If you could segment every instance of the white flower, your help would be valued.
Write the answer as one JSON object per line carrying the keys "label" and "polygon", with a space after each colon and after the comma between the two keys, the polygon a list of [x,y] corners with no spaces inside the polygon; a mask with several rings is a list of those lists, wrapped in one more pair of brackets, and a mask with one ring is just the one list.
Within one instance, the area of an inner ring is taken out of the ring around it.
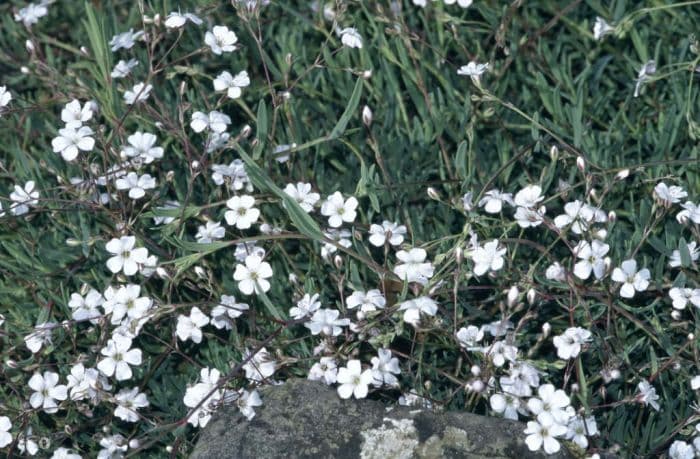
{"label": "white flower", "polygon": [[34,24],[38,23],[39,19],[47,15],[48,13],[47,2],[43,1],[42,2],[29,4],[25,7],[20,9],[14,16],[15,21],[23,23],[25,27],[30,28]]}
{"label": "white flower", "polygon": [[593,31],[594,39],[600,41],[605,35],[611,34],[615,31],[615,27],[614,27],[609,24],[601,17],[597,16],[594,24]]}
{"label": "white flower", "polygon": [[338,190],[334,194],[330,195],[322,205],[321,210],[321,214],[328,217],[329,225],[334,228],[337,228],[341,226],[343,222],[352,223],[356,216],[356,209],[358,205],[358,201],[355,197],[351,197],[346,200],[343,199],[342,195]]}
{"label": "white flower", "polygon": [[229,116],[218,111],[211,111],[208,115],[199,111],[193,113],[190,125],[193,130],[198,133],[208,129],[214,132],[222,133],[226,130],[228,125],[231,124],[231,120]]}
{"label": "white flower", "polygon": [[543,222],[543,218],[546,211],[545,206],[542,206],[538,209],[534,209],[523,207],[517,207],[514,217],[519,226],[523,228],[534,227],[539,226]]}
{"label": "white flower", "polygon": [[692,390],[696,390],[700,389],[700,375],[697,375],[691,379],[690,383]]}
{"label": "white flower", "polygon": [[338,336],[342,331],[342,327],[350,325],[350,320],[346,318],[342,319],[339,319],[340,312],[335,309],[319,309],[314,312],[312,317],[303,325],[311,331],[312,335],[317,335],[321,333],[326,336]]}
{"label": "white flower", "polygon": [[[324,232],[324,236],[329,239],[336,242],[339,245],[346,248],[350,247],[353,244],[350,240],[352,234],[349,230],[343,229],[337,230],[331,228]],[[325,259],[337,251],[337,246],[326,241],[321,249],[321,256]]]}
{"label": "white flower", "polygon": [[321,304],[318,300],[320,294],[315,294],[312,296],[308,294],[305,294],[304,297],[297,302],[295,307],[292,307],[289,311],[290,316],[295,320],[299,320],[305,317],[309,317],[320,308]]}
{"label": "white flower", "polygon": [[137,157],[146,164],[149,164],[157,159],[161,159],[163,156],[164,148],[155,145],[157,141],[157,137],[153,134],[140,132],[136,132],[127,138],[129,145],[122,148],[122,155],[131,158]]}
{"label": "white flower", "polygon": [[487,357],[489,358],[496,367],[502,367],[506,361],[515,362],[517,358],[517,348],[514,346],[506,344],[502,341],[495,341],[492,345],[487,347],[482,350]]}
{"label": "white flower", "polygon": [[131,105],[139,102],[146,101],[148,98],[152,89],[152,85],[150,84],[146,85],[144,82],[134,85],[132,89],[125,91],[124,96],[124,100],[127,105]]}
{"label": "white flower", "polygon": [[119,190],[128,190],[128,195],[132,200],[137,200],[145,196],[147,190],[156,188],[156,180],[149,174],[138,175],[134,172],[130,172],[125,176],[115,181],[116,188]]}
{"label": "white flower", "polygon": [[340,35],[342,44],[350,48],[363,48],[363,40],[356,28],[345,28],[336,32]]}
{"label": "white flower", "polygon": [[6,86],[0,86],[0,115],[1,115],[4,108],[5,107],[9,104],[12,99],[12,95],[6,88]]}
{"label": "white flower", "polygon": [[488,71],[489,67],[489,63],[479,63],[475,61],[470,61],[467,65],[463,65],[457,70],[457,74],[463,76],[467,76],[471,77],[475,81],[479,81],[481,75]]}
{"label": "white flower", "polygon": [[467,8],[471,6],[473,2],[473,0],[444,0],[444,4],[451,5],[456,3],[462,8]]}
{"label": "white flower", "polygon": [[10,211],[13,215],[18,216],[25,214],[29,211],[29,206],[33,207],[38,204],[39,192],[35,190],[35,181],[29,181],[25,183],[24,188],[17,185],[14,186],[14,192],[9,195],[12,202],[10,207]]}
{"label": "white flower", "polygon": [[530,209],[534,208],[545,198],[542,195],[542,191],[540,186],[534,185],[528,185],[517,193],[514,198],[514,203],[516,206],[523,207]]}
{"label": "white flower", "polygon": [[566,269],[557,262],[555,262],[547,268],[545,275],[547,279],[562,282],[566,281]]}
{"label": "white flower", "polygon": [[247,379],[256,382],[260,382],[268,378],[274,374],[276,367],[276,362],[271,357],[264,346],[251,358],[251,353],[247,349],[243,356],[243,361],[248,360],[243,366]]}
{"label": "white flower", "polygon": [[660,407],[657,401],[659,398],[654,387],[646,380],[643,380],[639,382],[637,387],[640,393],[636,397],[637,401],[646,405],[651,405],[656,411],[660,411]]}
{"label": "white flower", "polygon": [[211,314],[211,324],[215,326],[218,329],[224,329],[231,330],[233,324],[232,320],[241,316],[244,311],[249,310],[249,305],[244,303],[238,303],[233,295],[222,295],[219,304],[212,309]]}
{"label": "white flower", "polygon": [[503,257],[506,252],[506,248],[499,248],[499,241],[495,239],[477,248],[473,251],[471,256],[474,263],[473,271],[478,277],[489,271],[499,271],[504,265],[504,261]]}
{"label": "white flower", "polygon": [[700,289],[680,288],[674,287],[669,290],[669,295],[672,300],[673,308],[680,310],[684,309],[689,301],[696,307],[700,308]]}
{"label": "white flower", "polygon": [[565,330],[564,334],[553,337],[553,343],[557,350],[558,357],[565,360],[577,357],[580,353],[582,344],[583,344],[591,340],[591,332],[579,327],[573,327]]}
{"label": "white flower", "polygon": [[414,326],[417,326],[420,320],[420,312],[429,316],[434,316],[437,312],[438,306],[436,302],[427,296],[422,296],[414,299],[405,301],[399,304],[399,311],[404,311],[403,320],[408,323]]}
{"label": "white flower", "polygon": [[216,240],[221,239],[225,236],[225,228],[221,226],[221,222],[215,222],[207,221],[205,225],[201,225],[198,227],[198,231],[195,236],[198,243],[211,243]]}
{"label": "white flower", "polygon": [[497,189],[493,189],[486,192],[483,198],[479,201],[478,206],[483,207],[486,212],[492,214],[499,213],[502,209],[503,203],[506,203],[512,206],[514,204],[511,193],[503,193]]}
{"label": "white flower", "polygon": [[36,325],[34,331],[23,338],[28,349],[33,353],[39,352],[43,345],[52,343],[52,330],[58,326],[58,324],[53,322],[45,322]]}
{"label": "white flower", "polygon": [[314,364],[309,371],[308,379],[314,381],[323,381],[326,385],[330,385],[336,383],[338,370],[336,360],[332,357],[322,357],[319,362]]}
{"label": "white flower", "polygon": [[228,225],[233,226],[235,225],[237,229],[247,229],[251,227],[252,223],[256,222],[260,215],[260,211],[254,207],[255,203],[255,199],[251,196],[247,195],[235,196],[229,199],[226,203],[227,207],[231,210],[226,211],[224,216]]}
{"label": "white flower", "polygon": [[115,274],[123,270],[124,274],[127,276],[135,275],[139,269],[139,264],[145,264],[148,258],[148,250],[145,248],[134,248],[136,241],[135,236],[123,236],[118,239],[115,238],[109,241],[105,247],[108,252],[114,255],[107,262],[107,266],[110,271]]}
{"label": "white flower", "polygon": [[[297,147],[296,142],[291,144],[287,144],[277,145],[273,150],[273,156],[277,162],[282,163],[289,161],[290,156],[288,153],[290,150]],[[288,154],[282,154],[286,152]]]}
{"label": "white flower", "polygon": [[201,328],[209,323],[210,319],[196,306],[192,308],[189,316],[179,315],[177,320],[176,333],[180,340],[185,341],[190,339],[195,343],[200,343],[202,339],[202,333]]}
{"label": "white flower", "polygon": [[47,371],[42,374],[36,373],[32,376],[28,382],[28,386],[35,391],[31,396],[29,401],[31,406],[36,409],[41,407],[47,413],[51,414],[58,412],[58,406],[56,402],[66,400],[68,396],[66,385],[58,385],[59,377],[57,373]]}
{"label": "white flower", "polygon": [[575,416],[568,423],[567,428],[566,439],[571,440],[584,450],[588,448],[588,437],[598,435],[599,433],[595,419],[592,415],[584,419],[580,416]]}
{"label": "white flower", "polygon": [[87,103],[82,106],[78,100],[74,99],[65,106],[61,113],[61,120],[66,123],[65,127],[77,129],[81,127],[83,123],[91,119],[93,115],[90,103]]}
{"label": "white flower", "polygon": [[260,257],[260,258],[264,258],[266,253],[265,249],[256,245],[256,241],[248,241],[248,242],[236,244],[236,247],[234,252],[234,256],[237,261],[244,262],[248,255],[256,255]]}
{"label": "white flower", "polygon": [[103,305],[104,299],[101,293],[96,290],[91,288],[87,294],[83,297],[80,293],[72,293],[68,305],[72,310],[72,318],[77,321],[82,321],[89,320],[93,323],[97,323],[97,319],[102,315],[98,308]]}
{"label": "white flower", "polygon": [[262,406],[262,401],[259,394],[256,390],[249,392],[243,389],[240,389],[237,395],[236,404],[241,412],[248,420],[252,420],[255,415],[254,407],[258,406]]}
{"label": "white flower", "polygon": [[142,364],[142,354],[140,349],[131,349],[132,339],[128,337],[118,334],[114,334],[112,338],[108,341],[107,346],[101,349],[100,353],[106,357],[98,362],[97,367],[102,373],[109,377],[114,375],[118,381],[127,380],[132,377],[132,371],[130,365],[136,366]]}
{"label": "white flower", "polygon": [[378,309],[383,309],[386,305],[386,300],[385,298],[378,289],[373,289],[366,292],[364,291],[354,291],[346,300],[346,305],[348,309],[352,309],[360,307],[360,312],[364,313],[376,311]]}
{"label": "white flower", "polygon": [[133,47],[137,39],[144,35],[144,31],[133,32],[133,28],[128,31],[120,34],[114,35],[110,42],[111,50],[112,52],[116,52],[120,49],[129,49]]}
{"label": "white flower", "polygon": [[245,266],[241,264],[237,264],[233,276],[234,280],[238,281],[238,286],[242,293],[246,295],[250,295],[254,293],[258,294],[266,292],[270,290],[271,286],[267,279],[271,277],[273,273],[271,266],[260,257],[256,255],[248,255],[245,260]]}
{"label": "white flower", "polygon": [[538,451],[542,446],[546,454],[554,454],[560,450],[560,444],[555,438],[564,435],[567,431],[566,427],[557,423],[551,415],[546,412],[542,412],[537,417],[537,421],[528,421],[526,430],[523,432],[527,434],[525,441],[530,451]]}
{"label": "white flower", "polygon": [[637,271],[637,263],[633,258],[622,262],[621,266],[614,269],[611,276],[611,279],[616,282],[621,282],[623,284],[620,290],[620,295],[624,298],[631,298],[635,295],[635,291],[640,292],[645,291],[649,285],[650,271],[645,268]]}
{"label": "white flower", "polygon": [[236,159],[228,165],[212,165],[212,179],[216,185],[221,185],[228,181],[230,182],[230,188],[234,190],[242,190],[245,186],[248,191],[252,191],[252,187],[245,169],[244,163],[240,159]]}
{"label": "white flower", "polygon": [[184,405],[190,408],[200,405],[195,411],[191,413],[187,421],[194,426],[204,427],[210,419],[213,411],[221,399],[223,394],[222,390],[216,390],[218,381],[220,377],[220,372],[216,369],[203,368],[200,372],[200,382],[193,386],[187,388],[183,401]]}
{"label": "white flower", "polygon": [[507,376],[503,376],[499,380],[502,390],[508,394],[518,397],[528,397],[532,396],[532,388],[540,386],[539,371],[534,367],[524,362],[514,362],[510,364]]}
{"label": "white flower", "polygon": [[237,43],[238,39],[235,33],[231,31],[225,26],[214,26],[212,31],[207,31],[205,35],[205,44],[209,46],[214,54],[220,55],[224,52],[231,52],[236,49],[235,44]]}
{"label": "white flower", "polygon": [[79,150],[89,152],[94,148],[95,142],[93,136],[93,131],[89,126],[84,126],[77,129],[70,127],[63,128],[58,131],[59,135],[52,140],[52,148],[54,153],[60,153],[63,159],[67,161],[72,161],[77,158]]}
{"label": "white flower", "polygon": [[250,85],[250,79],[248,73],[244,70],[233,76],[228,71],[224,71],[216,77],[217,78],[213,81],[214,89],[218,92],[227,91],[227,96],[232,99],[236,99],[240,97],[242,93],[241,88],[246,87]]}
{"label": "white flower", "polygon": [[299,182],[295,185],[290,183],[284,188],[284,192],[295,200],[304,211],[308,213],[312,211],[314,206],[320,199],[320,194],[311,191],[311,184],[307,183]]}
{"label": "white flower", "polygon": [[563,390],[557,389],[551,384],[543,384],[538,389],[538,394],[539,398],[535,397],[528,400],[527,404],[528,408],[534,415],[538,415],[544,412],[552,416],[557,423],[566,424],[574,413],[570,405],[570,399]]}
{"label": "white flower", "polygon": [[581,234],[589,229],[589,225],[594,222],[603,222],[607,221],[607,215],[601,210],[577,200],[565,204],[564,209],[565,213],[554,218],[554,222],[555,226],[561,229],[571,224],[571,231],[575,234]]}
{"label": "white flower", "polygon": [[578,245],[574,248],[574,253],[581,260],[574,265],[574,274],[579,278],[584,280],[589,278],[592,271],[596,279],[601,279],[605,274],[606,269],[605,256],[609,250],[609,245],[598,240],[594,240],[590,243],[586,241],[580,241]]}
{"label": "white flower", "polygon": [[397,246],[404,242],[404,236],[407,232],[407,228],[403,225],[397,223],[384,220],[381,226],[377,224],[371,224],[369,231],[370,235],[369,242],[376,247],[381,247],[385,245],[388,239],[390,245]]}
{"label": "white flower", "polygon": [[10,433],[10,429],[13,428],[9,417],[5,416],[0,416],[0,448],[3,448],[11,443],[12,443],[12,436]]}
{"label": "white flower", "polygon": [[115,397],[115,401],[118,405],[114,412],[115,417],[127,422],[136,422],[139,420],[138,409],[148,406],[149,402],[145,393],[139,392],[139,387],[134,387],[130,389],[122,389]]}
{"label": "white flower", "polygon": [[97,393],[95,389],[98,383],[99,378],[99,374],[97,370],[93,368],[88,368],[86,369],[82,363],[78,363],[71,368],[71,372],[67,377],[67,389],[70,390],[70,399],[75,401],[84,399],[89,396],[89,397],[93,398]]}
{"label": "white flower", "polygon": [[673,204],[680,202],[682,199],[687,197],[687,193],[682,187],[678,186],[668,186],[663,182],[659,182],[654,189],[654,195],[665,207],[669,207]]}
{"label": "white flower", "polygon": [[32,456],[36,455],[39,450],[39,447],[36,441],[33,440],[32,431],[32,427],[30,425],[24,432],[17,434],[17,446],[21,453],[28,453],[28,455]]}
{"label": "white flower", "polygon": [[700,206],[695,205],[692,201],[687,201],[680,206],[684,209],[676,215],[676,220],[681,224],[686,224],[689,220],[696,224],[700,224]]}
{"label": "white flower", "polygon": [[649,60],[640,68],[636,82],[634,94],[634,97],[638,97],[640,93],[641,86],[645,83],[650,79],[650,75],[654,75],[656,72],[656,64],[654,60]]}
{"label": "white flower", "polygon": [[203,20],[197,16],[191,13],[182,13],[178,12],[170,12],[167,17],[165,21],[165,26],[168,28],[179,28],[185,25],[186,22],[189,21],[196,25],[201,25],[203,22]]}
{"label": "white flower", "polygon": [[482,340],[484,336],[484,332],[483,328],[480,328],[473,325],[469,325],[468,327],[463,327],[456,333],[456,337],[460,345],[465,348],[470,348],[476,346],[476,344]]}
{"label": "white flower", "polygon": [[124,453],[128,450],[127,441],[121,434],[116,434],[102,438],[99,443],[103,448],[98,454],[97,459],[115,459],[124,457]]}
{"label": "white flower", "polygon": [[138,65],[138,61],[135,59],[130,59],[129,61],[121,60],[117,63],[111,73],[111,77],[115,79],[127,77],[131,73],[132,69]]}
{"label": "white flower", "polygon": [[[691,260],[693,262],[697,261],[700,256],[700,248],[697,247],[697,243],[694,241],[692,241],[686,245],[690,254]],[[669,267],[679,267],[682,265],[680,253],[679,249],[674,249],[669,259]]]}
{"label": "white flower", "polygon": [[669,459],[694,459],[696,456],[696,452],[694,447],[686,442],[678,440],[675,440],[671,445],[669,449],[668,454]]}
{"label": "white flower", "polygon": [[402,262],[394,267],[393,272],[402,280],[409,282],[416,282],[425,285],[434,273],[434,268],[431,262],[425,262],[427,254],[425,250],[421,248],[413,248],[408,251],[402,250],[396,254],[398,260]]}
{"label": "white flower", "polygon": [[489,400],[491,408],[494,412],[502,414],[507,419],[518,420],[518,409],[521,404],[519,398],[507,393],[496,393],[491,396]]}
{"label": "white flower", "polygon": [[373,381],[373,377],[372,370],[368,369],[362,372],[361,362],[358,360],[349,360],[346,367],[340,368],[337,375],[337,381],[339,385],[337,391],[340,397],[346,400],[354,395],[358,400],[367,396],[369,386]]}
{"label": "white flower", "polygon": [[371,359],[372,366],[373,384],[377,387],[384,385],[391,387],[398,386],[398,381],[395,375],[400,374],[399,362],[398,358],[392,356],[392,354],[390,350],[382,348],[378,350],[378,356]]}

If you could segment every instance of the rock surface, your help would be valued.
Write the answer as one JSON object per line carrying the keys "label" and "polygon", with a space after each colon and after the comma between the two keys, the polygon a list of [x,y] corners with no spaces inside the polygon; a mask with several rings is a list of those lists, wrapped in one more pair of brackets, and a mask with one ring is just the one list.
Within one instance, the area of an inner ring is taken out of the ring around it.
{"label": "rock surface", "polygon": [[369,400],[341,400],[334,389],[319,383],[303,380],[291,380],[282,385],[265,387],[260,390],[264,405],[256,410],[257,414],[252,421],[247,421],[234,406],[222,407],[203,430],[190,459],[277,458],[418,459],[457,458],[565,458],[573,457],[563,450],[557,455],[547,456],[530,452],[524,442],[524,423],[460,412],[438,412],[399,406],[388,408],[380,402]]}

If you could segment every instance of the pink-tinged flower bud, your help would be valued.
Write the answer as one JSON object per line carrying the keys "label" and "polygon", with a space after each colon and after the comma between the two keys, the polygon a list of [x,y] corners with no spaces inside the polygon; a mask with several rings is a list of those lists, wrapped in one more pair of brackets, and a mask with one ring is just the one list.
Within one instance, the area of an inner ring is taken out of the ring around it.
{"label": "pink-tinged flower bud", "polygon": [[370,127],[372,123],[373,119],[373,114],[371,109],[366,105],[363,107],[362,114],[362,120],[366,127]]}
{"label": "pink-tinged flower bud", "polygon": [[292,55],[291,53],[287,53],[285,57],[285,61],[288,67],[292,65]]}
{"label": "pink-tinged flower bud", "polygon": [[582,156],[578,156],[576,160],[576,165],[580,172],[585,172],[586,164],[586,163],[583,157]]}
{"label": "pink-tinged flower bud", "polygon": [[252,127],[251,126],[246,124],[241,130],[240,135],[242,138],[246,138],[250,135],[252,131]]}
{"label": "pink-tinged flower bud", "polygon": [[558,160],[559,152],[558,147],[555,145],[553,145],[550,149],[549,154],[552,161],[552,162],[556,162]]}
{"label": "pink-tinged flower bud", "polygon": [[512,307],[517,302],[519,294],[519,289],[514,284],[509,290],[507,294],[507,303],[509,307]]}
{"label": "pink-tinged flower bud", "polygon": [[339,255],[335,255],[334,259],[333,260],[334,266],[339,270],[342,268],[343,264],[343,258]]}
{"label": "pink-tinged flower bud", "polygon": [[481,368],[477,365],[473,365],[470,369],[471,374],[476,377],[477,375],[478,377],[481,373]]}
{"label": "pink-tinged flower bud", "polygon": [[543,338],[547,338],[549,335],[551,331],[551,325],[547,322],[542,325],[542,332]]}
{"label": "pink-tinged flower bud", "polygon": [[610,211],[608,214],[608,221],[611,223],[615,223],[617,218],[617,215],[615,211]]}
{"label": "pink-tinged flower bud", "polygon": [[630,170],[628,169],[623,169],[616,174],[615,179],[618,180],[623,180],[627,178],[630,174]]}
{"label": "pink-tinged flower bud", "polygon": [[467,387],[470,391],[478,393],[483,391],[485,387],[484,383],[480,380],[474,380],[467,384]]}
{"label": "pink-tinged flower bud", "polygon": [[438,192],[433,187],[429,187],[427,190],[427,193],[430,198],[434,200],[440,200],[440,196]]}
{"label": "pink-tinged flower bud", "polygon": [[458,246],[455,250],[455,259],[457,263],[458,264],[462,264],[464,257],[463,250],[461,246]]}
{"label": "pink-tinged flower bud", "polygon": [[36,50],[35,49],[34,45],[31,40],[29,40],[29,39],[25,41],[25,46],[26,50],[30,53],[32,53]]}

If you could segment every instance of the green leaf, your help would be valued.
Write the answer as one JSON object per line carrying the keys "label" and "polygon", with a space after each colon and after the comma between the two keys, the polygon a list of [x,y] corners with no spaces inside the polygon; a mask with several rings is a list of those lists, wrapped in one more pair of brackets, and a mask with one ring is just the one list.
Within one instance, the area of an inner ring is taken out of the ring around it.
{"label": "green leaf", "polygon": [[690,267],[692,264],[692,260],[690,252],[688,248],[688,245],[684,238],[681,238],[678,245],[678,249],[680,254],[681,266],[684,267]]}
{"label": "green leaf", "polygon": [[358,78],[347,106],[344,112],[331,132],[329,136],[330,139],[336,139],[343,134],[346,129],[348,123],[357,110],[362,92],[363,82],[363,78]]}

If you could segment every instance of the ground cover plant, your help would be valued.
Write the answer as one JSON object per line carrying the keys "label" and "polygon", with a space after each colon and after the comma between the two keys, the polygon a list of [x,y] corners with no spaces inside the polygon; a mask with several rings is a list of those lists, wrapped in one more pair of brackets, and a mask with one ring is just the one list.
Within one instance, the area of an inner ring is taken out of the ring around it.
{"label": "ground cover plant", "polygon": [[700,202],[698,94],[700,2],[407,0],[391,2],[197,1],[2,2],[0,12],[0,451],[3,455],[55,457],[185,457],[217,407],[236,404],[249,420],[265,401],[255,389],[299,376],[337,386],[338,396],[501,416],[526,422],[522,436],[530,449],[552,453],[564,446],[581,458],[613,452],[625,457],[700,457],[700,358],[698,351]]}

